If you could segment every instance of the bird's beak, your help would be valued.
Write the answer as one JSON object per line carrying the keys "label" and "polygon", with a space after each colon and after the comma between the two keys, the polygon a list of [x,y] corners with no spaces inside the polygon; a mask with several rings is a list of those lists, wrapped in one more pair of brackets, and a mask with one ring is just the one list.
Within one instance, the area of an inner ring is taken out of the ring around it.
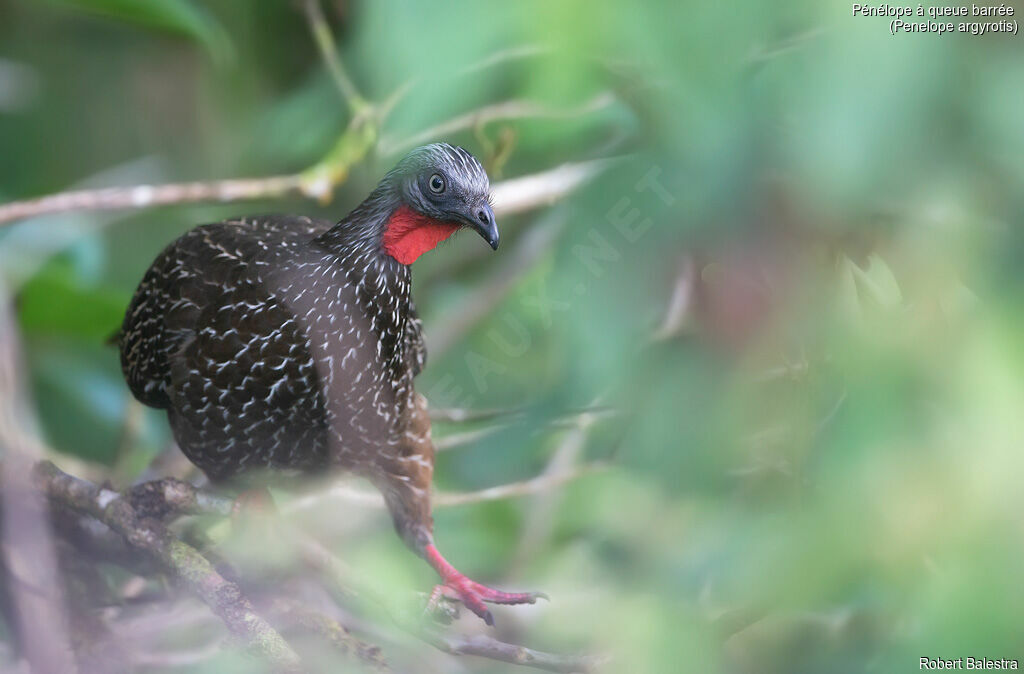
{"label": "bird's beak", "polygon": [[473,229],[490,245],[492,249],[497,250],[499,243],[499,235],[493,211],[490,205],[486,203],[472,210],[462,218],[467,225]]}

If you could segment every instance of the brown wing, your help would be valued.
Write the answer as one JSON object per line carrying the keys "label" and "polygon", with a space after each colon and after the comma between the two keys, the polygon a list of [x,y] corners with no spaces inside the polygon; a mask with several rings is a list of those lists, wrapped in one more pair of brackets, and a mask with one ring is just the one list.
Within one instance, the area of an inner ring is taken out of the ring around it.
{"label": "brown wing", "polygon": [[300,244],[327,225],[297,218],[267,218],[207,225],[192,230],[165,250],[147,273],[126,316],[122,339],[122,363],[132,392],[144,403],[167,408],[177,441],[188,457],[214,478],[260,466],[308,469],[325,461],[323,397],[305,333],[293,314],[263,279],[263,269],[278,268],[290,248]]}

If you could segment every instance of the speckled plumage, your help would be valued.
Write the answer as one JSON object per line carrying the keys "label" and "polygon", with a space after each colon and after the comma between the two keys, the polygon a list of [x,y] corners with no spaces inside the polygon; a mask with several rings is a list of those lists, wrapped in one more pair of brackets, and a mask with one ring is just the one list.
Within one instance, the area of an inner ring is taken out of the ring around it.
{"label": "speckled plumage", "polygon": [[126,375],[135,395],[145,403],[167,409],[175,435],[188,457],[214,479],[227,479],[252,467],[312,471],[335,465],[350,469],[374,454],[381,441],[392,445],[401,434],[399,409],[409,405],[412,376],[425,357],[410,293],[409,268],[356,246],[336,251],[316,240],[331,228],[331,223],[292,216],[269,216],[228,221],[194,228],[162,252],[144,278],[126,317],[121,347]]}
{"label": "speckled plumage", "polygon": [[[410,267],[393,258],[381,244],[390,222],[407,208],[429,226],[472,226],[496,248],[497,232],[488,203],[488,178],[479,163],[463,149],[441,144],[416,149],[387,174],[370,196],[338,224],[297,216],[270,216],[238,219],[196,227],[168,246],[146,272],[127,311],[120,336],[122,367],[133,394],[145,404],[166,409],[174,436],[186,456],[217,482],[263,468],[273,473],[325,474],[333,470],[350,470],[368,478],[383,492],[398,530],[407,543],[445,574],[457,574],[446,562],[433,560],[429,493],[434,455],[425,401],[414,392],[413,380],[427,361],[420,323],[412,300]],[[484,600],[511,603],[518,597],[485,589]],[[446,188],[436,195],[429,184],[443,175]],[[407,245],[432,238],[412,237]]]}

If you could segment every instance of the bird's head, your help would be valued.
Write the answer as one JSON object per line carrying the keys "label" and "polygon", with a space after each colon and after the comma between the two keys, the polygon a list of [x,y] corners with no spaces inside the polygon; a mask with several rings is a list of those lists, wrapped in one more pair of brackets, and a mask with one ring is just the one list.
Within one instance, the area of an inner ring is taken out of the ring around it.
{"label": "bird's head", "polygon": [[478,160],[462,148],[443,143],[437,143],[416,148],[403,158],[381,183],[389,187],[395,206],[385,221],[381,244],[384,251],[403,264],[409,264],[463,227],[474,229],[494,250],[498,247],[499,235],[490,201],[488,177]]}

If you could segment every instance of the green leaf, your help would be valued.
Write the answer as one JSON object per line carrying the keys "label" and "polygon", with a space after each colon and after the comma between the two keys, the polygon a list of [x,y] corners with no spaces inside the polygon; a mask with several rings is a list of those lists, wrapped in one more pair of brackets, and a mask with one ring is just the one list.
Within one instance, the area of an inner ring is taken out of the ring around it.
{"label": "green leaf", "polygon": [[886,308],[899,308],[903,302],[902,294],[897,280],[887,263],[875,253],[869,255],[867,267],[863,269],[853,264],[853,270],[863,294],[867,295],[881,307]]}
{"label": "green leaf", "polygon": [[108,17],[148,29],[160,31],[194,40],[203,47],[217,66],[225,66],[234,58],[234,49],[229,36],[223,27],[206,9],[187,0],[50,0],[51,2],[94,14]]}
{"label": "green leaf", "polygon": [[115,332],[120,325],[129,299],[125,294],[100,287],[88,287],[76,276],[68,263],[59,262],[46,265],[40,272],[24,286],[18,296],[18,312],[21,328],[27,334],[59,334],[82,338],[92,341],[102,341]]}
{"label": "green leaf", "polygon": [[862,268],[845,255],[840,256],[838,263],[839,269],[839,299],[844,311],[854,318],[861,316],[861,310],[872,306],[887,310],[900,308],[903,303],[902,293],[895,276],[886,262],[873,252],[868,258],[866,267]]}

